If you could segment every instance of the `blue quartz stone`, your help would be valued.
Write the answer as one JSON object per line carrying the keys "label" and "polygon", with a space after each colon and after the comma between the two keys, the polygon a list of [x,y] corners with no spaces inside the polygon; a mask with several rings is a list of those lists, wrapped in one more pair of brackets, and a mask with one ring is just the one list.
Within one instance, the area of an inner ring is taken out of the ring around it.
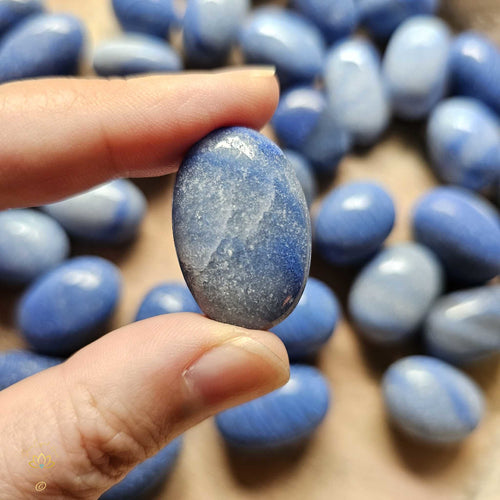
{"label": "blue quartz stone", "polygon": [[176,0],[112,0],[113,9],[118,20],[125,31],[143,33],[158,37],[164,39],[168,37],[171,28],[179,24],[180,20],[180,15],[176,8]]}
{"label": "blue quartz stone", "polygon": [[146,73],[165,73],[182,71],[182,61],[176,51],[167,43],[156,38],[138,34],[128,34],[101,43],[96,47],[93,57],[93,66],[96,73],[101,76],[125,76]]}
{"label": "blue quartz stone", "polygon": [[291,166],[282,152],[272,141],[255,131],[240,127],[216,130],[203,139],[191,149],[180,167],[175,184],[173,204],[173,227],[176,250],[186,282],[204,313],[211,318],[226,323],[256,329],[268,329],[287,317],[300,299],[309,271],[311,252],[311,233],[309,213],[303,191]]}
{"label": "blue quartz stone", "polygon": [[94,340],[102,333],[101,329],[112,314],[118,302],[121,288],[121,279],[119,270],[110,262],[99,257],[88,256],[71,259],[38,279],[30,286],[21,299],[18,309],[18,324],[24,338],[33,349],[43,354],[56,355],[67,355],[83,347]]}
{"label": "blue quartz stone", "polygon": [[201,313],[201,310],[197,304],[188,287],[182,283],[171,282],[159,285],[150,290],[144,298],[140,306],[135,319],[137,321],[160,315],[173,313],[186,312]]}
{"label": "blue quartz stone", "polygon": [[435,108],[430,117],[427,128],[427,146],[433,164],[438,174],[445,182],[459,185],[477,191],[489,190],[494,188],[496,182],[500,177],[500,123],[495,115],[485,106],[480,102],[474,99],[463,97],[455,97],[442,102]]}
{"label": "blue quartz stone", "polygon": [[298,86],[283,93],[276,111],[271,121],[274,130],[281,144],[285,147],[299,152],[310,161],[316,174],[330,174],[335,172],[337,165],[350,148],[352,143],[352,138],[343,127],[339,124],[338,119],[332,111],[325,97],[321,91],[308,86]]}
{"label": "blue quartz stone", "polygon": [[129,240],[137,234],[146,210],[146,201],[144,195],[131,181],[124,179],[118,179],[58,202],[43,206],[44,211],[59,222],[68,232],[72,236],[80,239],[103,243],[121,243]]}
{"label": "blue quartz stone", "polygon": [[484,102],[500,115],[500,50],[495,44],[480,33],[470,31],[461,34],[452,43],[450,59],[451,82],[453,91],[457,94],[474,97]]}
{"label": "blue quartz stone", "polygon": [[220,0],[216,1],[210,0],[189,0],[187,4],[183,24],[183,33],[184,51],[189,65],[202,68],[211,68],[224,65],[226,61],[233,43],[237,38],[238,32],[250,8],[250,0]]}
{"label": "blue quartz stone", "polygon": [[410,356],[397,361],[390,366],[383,377],[382,388],[386,409],[391,420],[401,431],[421,441],[438,444],[455,443],[463,440],[479,425],[484,413],[484,397],[480,388],[466,375],[452,366],[440,360],[425,356]]}
{"label": "blue quartz stone", "polygon": [[490,357],[500,352],[500,285],[487,286],[455,292],[441,298],[433,307],[426,321],[424,332],[426,345],[430,354],[452,363],[464,364]]}
{"label": "blue quartz stone", "polygon": [[322,256],[329,261],[338,265],[358,264],[378,251],[392,230],[395,220],[395,209],[391,196],[378,184],[371,182],[351,182],[335,189],[324,198],[314,221],[314,242]]}
{"label": "blue quartz stone", "polygon": [[440,258],[450,277],[463,284],[481,284],[493,278],[500,273],[500,217],[497,210],[483,198],[467,190],[456,187],[439,187],[430,191],[418,201],[413,214],[413,231],[415,239],[428,247]]}
{"label": "blue quartz stone", "polygon": [[402,341],[415,333],[424,320],[431,306],[443,289],[442,269],[436,257],[426,248],[415,243],[405,243],[392,246],[379,253],[360,273],[350,291],[348,303],[350,314],[359,333],[368,340],[382,344],[388,344]]}
{"label": "blue quartz stone", "polygon": [[303,359],[318,352],[319,350],[332,336],[340,316],[340,307],[333,291],[324,283],[317,279],[310,277],[307,282],[304,292],[295,310],[283,322],[271,329],[284,343],[290,358],[295,359]]}
{"label": "blue quartz stone", "polygon": [[355,30],[358,24],[358,10],[355,0],[293,0],[292,5],[300,12],[314,23],[322,32],[327,42],[331,43],[347,36]]}
{"label": "blue quartz stone", "polygon": [[440,4],[440,0],[357,0],[357,4],[362,25],[367,28],[372,35],[383,40],[389,38],[399,25],[408,18],[418,15],[435,14],[438,9]]}
{"label": "blue quartz stone", "polygon": [[0,83],[15,80],[38,77],[62,75],[71,75],[77,72],[83,47],[85,30],[81,21],[72,15],[66,14],[39,14],[28,18],[6,34],[0,42]]}
{"label": "blue quartz stone", "polygon": [[25,285],[47,271],[58,265],[67,258],[70,248],[68,237],[62,227],[51,218],[37,211],[29,209],[14,209],[0,212],[0,282],[12,285]]}
{"label": "blue quartz stone", "polygon": [[26,350],[13,350],[0,352],[0,391],[22,380],[43,370],[47,369],[60,363],[60,359],[37,354]]}
{"label": "blue quartz stone", "polygon": [[289,85],[297,83],[310,83],[321,74],[324,61],[325,49],[321,33],[310,21],[293,12],[273,7],[265,7],[255,10],[253,14],[245,23],[240,32],[240,43],[246,62],[250,64],[267,64],[274,65],[277,70],[277,74],[282,85]]}
{"label": "blue quartz stone", "polygon": [[336,115],[341,126],[352,135],[355,142],[361,145],[369,145],[376,141],[386,129],[389,123],[391,115],[389,99],[382,76],[379,54],[371,42],[362,38],[352,38],[335,45],[327,55],[324,72],[325,87],[332,111]]}
{"label": "blue quartz stone", "polygon": [[18,23],[29,16],[43,12],[44,8],[41,0],[0,0],[0,37]]}
{"label": "blue quartz stone", "polygon": [[446,94],[448,88],[449,72],[449,57],[451,41],[450,31],[444,22],[437,18],[429,16],[416,16],[406,21],[395,31],[390,40],[385,53],[383,63],[383,72],[389,92],[394,113],[401,118],[412,120],[424,118],[431,110]]}
{"label": "blue quartz stone", "polygon": [[182,438],[177,438],[155,455],[137,466],[125,476],[125,478],[101,495],[98,500],[153,500],[157,496],[159,490],[173,468],[178,458],[182,444]]}
{"label": "blue quartz stone", "polygon": [[284,153],[294,170],[297,177],[302,187],[308,206],[310,206],[316,197],[317,191],[317,183],[315,178],[313,169],[309,161],[302,155],[292,150],[284,150]]}
{"label": "blue quartz stone", "polygon": [[330,390],[327,382],[323,375],[314,367],[303,365],[291,365],[290,370],[290,380],[281,388],[271,393],[252,401],[220,413],[216,417],[216,424],[223,437],[230,446],[235,448],[265,452],[271,449],[281,448],[300,443],[310,437],[324,419],[327,413],[330,402]]}

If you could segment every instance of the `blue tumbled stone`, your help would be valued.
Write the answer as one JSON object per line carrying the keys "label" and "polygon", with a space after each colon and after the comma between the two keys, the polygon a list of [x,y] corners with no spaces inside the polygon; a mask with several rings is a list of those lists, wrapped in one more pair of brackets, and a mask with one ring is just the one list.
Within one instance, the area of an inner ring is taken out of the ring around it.
{"label": "blue tumbled stone", "polygon": [[41,0],[0,0],[0,36],[1,36],[21,21],[29,16],[43,12],[44,8]]}
{"label": "blue tumbled stone", "polygon": [[390,418],[399,429],[416,439],[431,443],[455,443],[463,440],[479,425],[484,413],[484,397],[479,387],[466,375],[443,361],[424,356],[411,356],[402,359],[391,365],[383,376],[382,387],[386,409]]}
{"label": "blue tumbled stone", "polygon": [[13,350],[0,352],[0,391],[22,380],[43,370],[47,369],[60,363],[61,359],[41,355],[25,350]]}
{"label": "blue tumbled stone", "polygon": [[40,14],[28,18],[6,34],[0,42],[0,82],[47,76],[66,75],[71,75],[77,72],[84,42],[85,30],[81,21],[72,15],[66,14]]}
{"label": "blue tumbled stone", "polygon": [[55,355],[67,355],[83,347],[97,338],[103,332],[99,331],[112,314],[117,304],[121,289],[121,279],[119,270],[110,262],[99,257],[87,256],[72,259],[44,275],[31,285],[21,299],[18,309],[18,324],[24,338],[32,348],[41,353]]}
{"label": "blue tumbled stone", "polygon": [[201,310],[196,302],[189,289],[185,284],[181,283],[172,282],[162,284],[155,287],[147,293],[140,306],[135,319],[137,321],[160,315],[173,313],[186,312],[201,313]]}
{"label": "blue tumbled stone", "polygon": [[449,56],[451,40],[450,30],[444,22],[437,18],[429,16],[416,16],[406,21],[395,31],[390,40],[385,53],[383,63],[383,73],[388,89],[394,113],[401,118],[412,120],[424,118],[439,101],[445,96],[448,87],[449,73]]}
{"label": "blue tumbled stone", "polygon": [[442,261],[450,277],[464,284],[481,284],[493,278],[500,273],[500,217],[497,210],[480,196],[459,187],[439,187],[430,191],[418,201],[413,213],[413,231],[415,239],[432,250]]}
{"label": "blue tumbled stone", "polygon": [[182,438],[177,438],[155,455],[140,464],[133,469],[119,482],[99,497],[99,500],[153,500],[164,482],[173,468],[178,458],[182,444]]}
{"label": "blue tumbled stone", "polygon": [[233,43],[236,41],[239,29],[249,10],[250,4],[249,0],[219,0],[215,2],[211,0],[189,0],[187,4],[183,24],[183,33],[184,51],[189,65],[202,68],[211,68],[224,65],[226,61]]}
{"label": "blue tumbled stone", "polygon": [[433,164],[438,174],[445,182],[460,185],[467,188],[478,191],[488,190],[494,188],[496,182],[500,177],[500,123],[495,115],[479,101],[470,98],[456,97],[442,102],[435,108],[430,117],[427,128],[427,146]]}
{"label": "blue tumbled stone", "polygon": [[58,221],[68,232],[73,237],[85,240],[104,243],[121,243],[134,237],[137,233],[146,211],[146,200],[141,191],[131,182],[125,179],[118,179],[58,202],[43,206],[42,210]]}
{"label": "blue tumbled stone", "polygon": [[451,82],[453,91],[458,94],[476,98],[484,102],[500,115],[500,50],[495,44],[480,33],[471,31],[460,34],[452,43],[450,59]]}
{"label": "blue tumbled stone", "polygon": [[356,0],[293,0],[292,5],[300,12],[314,23],[322,32],[327,42],[331,43],[347,36],[355,30],[358,24],[358,12]]}
{"label": "blue tumbled stone", "polygon": [[317,279],[310,277],[307,282],[304,292],[296,308],[283,322],[271,329],[283,342],[291,359],[302,359],[314,354],[330,339],[333,334],[340,315],[340,307],[333,291],[324,283]]}
{"label": "blue tumbled stone", "polygon": [[428,311],[442,290],[443,282],[441,266],[435,256],[426,248],[415,243],[406,243],[392,246],[379,253],[361,272],[355,281],[349,293],[348,305],[351,317],[359,333],[368,340],[384,344],[402,341],[415,333],[424,320]]}
{"label": "blue tumbled stone", "polygon": [[321,33],[310,21],[293,12],[273,7],[264,7],[256,10],[243,26],[240,32],[240,43],[246,62],[250,64],[265,64],[274,65],[277,70],[277,74],[282,85],[289,85],[297,83],[310,83],[321,73],[324,60],[325,48]]}
{"label": "blue tumbled stone", "polygon": [[494,285],[460,291],[444,296],[433,307],[426,321],[424,332],[426,345],[430,354],[452,363],[465,364],[486,358],[500,352],[500,285]]}
{"label": "blue tumbled stone", "polygon": [[294,170],[303,190],[308,206],[310,206],[316,197],[317,191],[317,184],[312,167],[307,159],[300,154],[292,150],[284,150],[284,153]]}
{"label": "blue tumbled stone", "polygon": [[347,265],[360,263],[377,251],[382,245],[392,230],[395,220],[395,210],[392,198],[381,186],[372,182],[351,182],[335,189],[323,199],[314,221],[314,242],[324,258],[337,265]]}
{"label": "blue tumbled stone", "polygon": [[96,73],[100,76],[124,76],[147,73],[165,73],[182,71],[182,62],[180,57],[169,44],[156,38],[138,34],[128,34],[103,42],[95,48],[93,59],[93,66]]}
{"label": "blue tumbled stone", "polygon": [[191,149],[180,167],[175,184],[173,204],[173,227],[176,250],[186,282],[204,313],[215,320],[249,328],[268,329],[284,319],[293,309],[301,296],[309,271],[311,251],[311,232],[309,214],[303,191],[286,157],[274,143],[259,133],[242,127],[233,127],[215,131],[203,139]]}
{"label": "blue tumbled stone", "polygon": [[28,283],[42,274],[58,265],[67,258],[70,248],[68,239],[62,227],[51,218],[37,211],[29,209],[14,209],[0,212],[0,282],[13,285],[22,285]]}
{"label": "blue tumbled stone", "polygon": [[252,401],[220,413],[216,417],[216,424],[223,437],[229,445],[236,448],[252,450],[265,450],[280,448],[299,443],[310,437],[324,419],[327,413],[330,402],[330,390],[327,382],[323,375],[314,367],[303,365],[291,365],[290,370],[290,380],[281,388],[271,393]]}

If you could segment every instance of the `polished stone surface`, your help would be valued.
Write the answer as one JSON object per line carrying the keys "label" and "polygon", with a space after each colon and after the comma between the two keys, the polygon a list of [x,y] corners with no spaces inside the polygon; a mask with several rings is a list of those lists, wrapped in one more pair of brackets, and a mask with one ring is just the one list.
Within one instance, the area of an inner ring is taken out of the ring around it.
{"label": "polished stone surface", "polygon": [[439,187],[430,191],[418,200],[413,212],[413,231],[415,239],[432,250],[442,261],[449,276],[462,284],[481,284],[491,279],[500,273],[500,216],[497,210],[482,197],[462,188],[454,187]]}
{"label": "polished stone surface", "polygon": [[395,425],[402,431],[416,439],[436,444],[455,443],[463,440],[479,425],[484,413],[484,397],[480,388],[468,376],[444,362],[427,356],[410,356],[393,363],[384,375],[382,383],[383,396],[388,414]]}
{"label": "polished stone surface", "polygon": [[42,0],[0,0],[0,36],[1,36],[21,21],[25,19],[29,16],[43,12],[44,8]]}
{"label": "polished stone surface", "polygon": [[293,310],[301,295],[309,272],[311,249],[311,232],[309,214],[304,194],[295,174],[284,154],[273,142],[255,131],[240,127],[232,127],[215,131],[203,139],[190,150],[179,169],[174,190],[173,209],[173,227],[176,250],[186,282],[204,313],[214,320],[250,328],[267,329],[281,321]]}
{"label": "polished stone surface", "polygon": [[290,370],[290,380],[282,388],[250,402],[225,411],[216,416],[216,424],[223,437],[231,447],[265,452],[271,449],[281,448],[301,442],[310,437],[325,418],[330,404],[330,391],[327,380],[316,368],[304,365],[291,365]]}
{"label": "polished stone surface", "polygon": [[383,344],[388,344],[404,340],[416,332],[424,320],[431,306],[442,291],[443,281],[441,266],[435,256],[426,248],[415,243],[404,243],[391,246],[381,252],[361,271],[350,290],[348,304],[350,315],[358,332],[368,340]]}
{"label": "polished stone surface", "polygon": [[317,190],[318,190],[313,168],[308,160],[302,155],[292,150],[283,150],[284,153],[294,170],[303,190],[308,206],[310,206],[314,200],[317,194]]}

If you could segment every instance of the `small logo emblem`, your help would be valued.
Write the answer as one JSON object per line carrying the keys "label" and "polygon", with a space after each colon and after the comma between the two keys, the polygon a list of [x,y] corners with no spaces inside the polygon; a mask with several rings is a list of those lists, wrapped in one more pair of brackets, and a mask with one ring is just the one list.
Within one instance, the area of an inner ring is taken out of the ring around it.
{"label": "small logo emblem", "polygon": [[35,491],[37,492],[41,492],[45,490],[47,486],[46,482],[42,481],[36,483],[35,487]]}
{"label": "small logo emblem", "polygon": [[52,468],[55,464],[52,460],[50,455],[45,455],[42,451],[38,456],[34,455],[32,459],[29,463],[30,467],[37,469],[39,468],[42,469],[48,469]]}

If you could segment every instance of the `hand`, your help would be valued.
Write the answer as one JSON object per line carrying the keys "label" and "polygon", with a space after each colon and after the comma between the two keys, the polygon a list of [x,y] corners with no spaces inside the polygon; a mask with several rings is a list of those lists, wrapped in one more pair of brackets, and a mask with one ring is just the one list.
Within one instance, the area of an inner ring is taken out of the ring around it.
{"label": "hand", "polygon": [[[288,362],[285,348],[273,334],[220,324],[196,314],[173,314],[153,318],[126,326],[105,336],[78,352],[62,364],[21,381],[0,393],[0,497],[12,499],[38,498],[40,494],[35,492],[36,472],[28,466],[24,452],[36,443],[50,443],[50,451],[58,456],[56,466],[47,471],[45,499],[94,499],[121,479],[135,465],[154,454],[175,437],[210,415],[264,394],[285,383],[288,376]],[[243,125],[259,129],[271,117],[278,100],[278,84],[271,72],[257,69],[207,74],[144,77],[126,80],[41,80],[14,83],[0,86],[0,209],[47,203],[115,177],[154,176],[175,171],[182,155],[192,144],[214,129],[227,125]]]}

